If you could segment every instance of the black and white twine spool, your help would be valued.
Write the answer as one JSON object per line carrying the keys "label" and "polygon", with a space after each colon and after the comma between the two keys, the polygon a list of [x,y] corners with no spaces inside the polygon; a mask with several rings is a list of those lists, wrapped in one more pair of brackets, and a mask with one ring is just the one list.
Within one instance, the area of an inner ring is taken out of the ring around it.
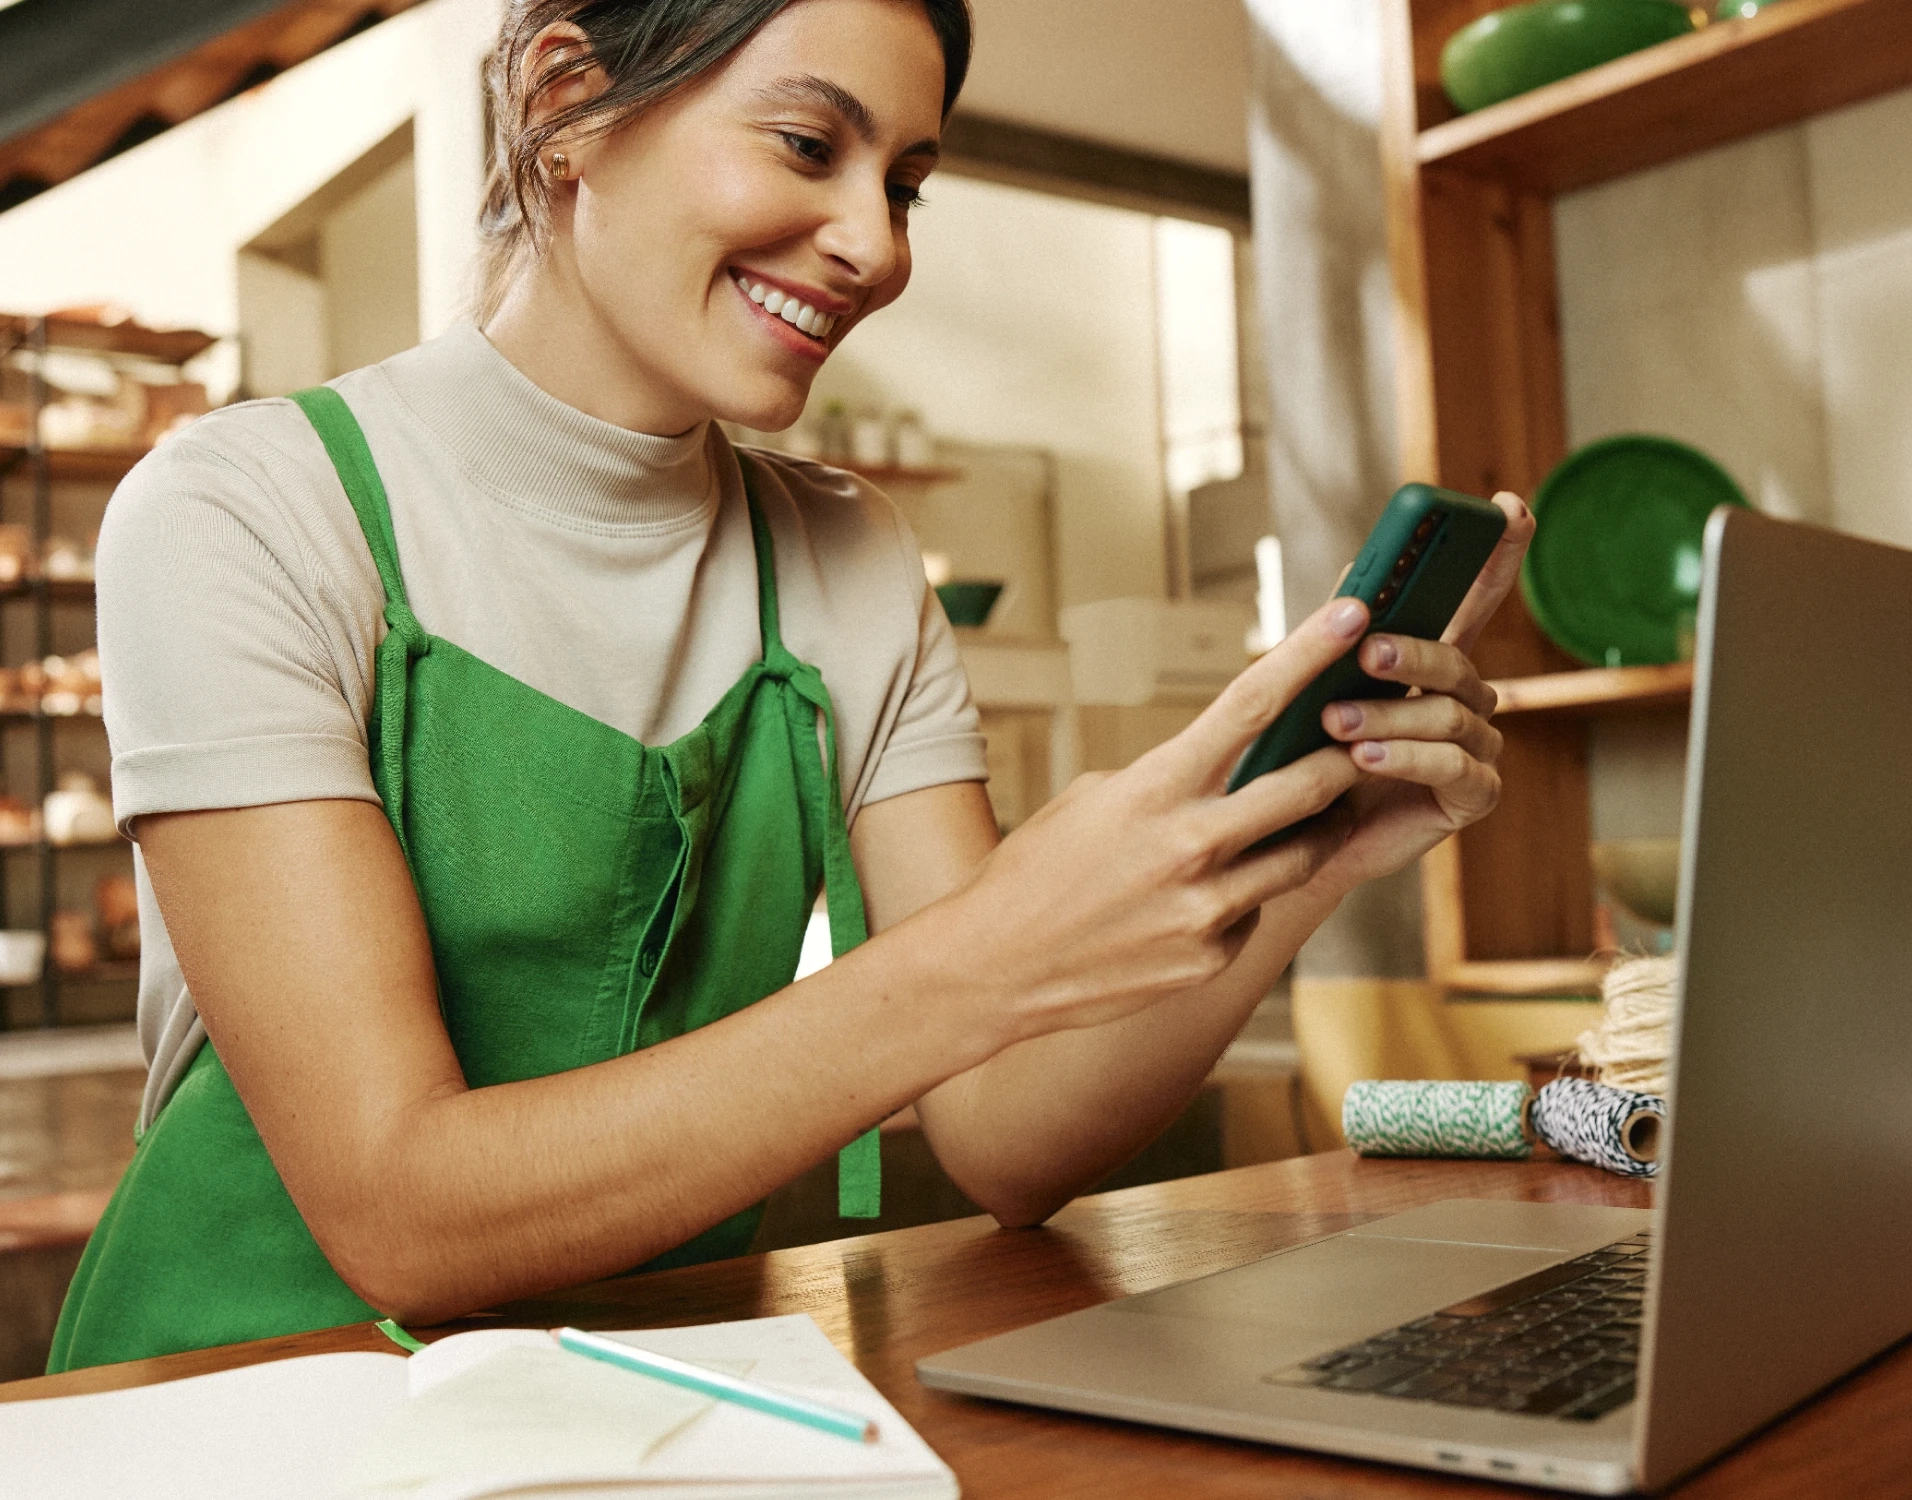
{"label": "black and white twine spool", "polygon": [[1559,1078],[1543,1087],[1531,1106],[1530,1119],[1535,1136],[1561,1156],[1595,1165],[1620,1175],[1645,1178],[1657,1175],[1662,1130],[1667,1111],[1664,1098],[1620,1089],[1581,1078]]}

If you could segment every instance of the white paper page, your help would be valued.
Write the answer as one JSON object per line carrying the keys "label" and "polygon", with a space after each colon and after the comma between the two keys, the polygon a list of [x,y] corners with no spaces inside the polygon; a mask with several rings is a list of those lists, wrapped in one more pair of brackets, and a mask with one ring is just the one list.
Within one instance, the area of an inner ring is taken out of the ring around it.
{"label": "white paper page", "polygon": [[[564,1492],[585,1495],[621,1493],[639,1495],[652,1486],[682,1493],[685,1486],[763,1484],[770,1493],[789,1481],[818,1487],[943,1480],[954,1495],[954,1477],[892,1407],[837,1350],[807,1314],[685,1328],[612,1333],[607,1336],[650,1351],[720,1368],[748,1366],[753,1380],[865,1415],[878,1423],[880,1441],[866,1445],[721,1401],[659,1444],[642,1463],[629,1467],[605,1467],[582,1462],[556,1470],[517,1469],[448,1479],[405,1493],[407,1500],[468,1500],[566,1485],[607,1486]],[[439,1389],[445,1374],[503,1350],[551,1347],[547,1333],[499,1329],[454,1336],[415,1356],[414,1388]],[[640,1385],[658,1384],[608,1367],[598,1367]]]}
{"label": "white paper page", "polygon": [[422,1484],[456,1492],[569,1477],[636,1473],[657,1444],[714,1405],[712,1398],[565,1352],[546,1336],[541,1346],[494,1349],[476,1363],[405,1402],[367,1446],[350,1474],[354,1494],[412,1494]]}
{"label": "white paper page", "polygon": [[0,1495],[49,1500],[326,1500],[336,1494],[353,1458],[406,1395],[406,1362],[402,1356],[357,1352],[306,1356],[127,1390],[0,1404]]}
{"label": "white paper page", "polygon": [[411,1356],[407,1363],[409,1394],[415,1399],[439,1384],[463,1373],[502,1350],[517,1348],[544,1350],[555,1346],[547,1330],[511,1327],[479,1330],[450,1336],[436,1341]]}
{"label": "white paper page", "polygon": [[731,1404],[719,1403],[703,1419],[659,1447],[642,1468],[646,1479],[801,1480],[807,1481],[924,1478],[949,1475],[946,1466],[885,1398],[848,1361],[807,1314],[610,1335],[653,1352],[689,1359],[750,1355],[757,1360],[753,1380],[859,1413],[878,1423],[879,1441],[864,1445]]}

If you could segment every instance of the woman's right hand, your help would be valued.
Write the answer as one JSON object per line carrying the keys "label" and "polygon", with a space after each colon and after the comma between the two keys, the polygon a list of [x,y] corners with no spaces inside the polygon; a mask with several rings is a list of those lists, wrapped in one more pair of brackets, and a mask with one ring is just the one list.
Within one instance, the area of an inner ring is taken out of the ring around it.
{"label": "woman's right hand", "polygon": [[1268,835],[1322,811],[1364,777],[1344,747],[1328,747],[1226,795],[1226,779],[1248,745],[1315,676],[1350,649],[1366,627],[1369,613],[1357,600],[1332,600],[1239,676],[1189,728],[1118,773],[1083,776],[990,854],[967,884],[921,917],[920,939],[940,949],[938,991],[966,993],[1001,1030],[993,1039],[1002,1047],[1045,1033],[1112,1022],[1223,973],[1245,946],[1264,902],[1301,888],[1346,839],[1350,822],[1335,811],[1314,828],[1261,850],[1254,847]]}

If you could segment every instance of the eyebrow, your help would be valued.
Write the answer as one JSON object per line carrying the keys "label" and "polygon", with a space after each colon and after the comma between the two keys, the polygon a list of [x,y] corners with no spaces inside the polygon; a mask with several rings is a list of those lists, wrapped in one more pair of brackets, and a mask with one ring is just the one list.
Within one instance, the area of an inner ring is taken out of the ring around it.
{"label": "eyebrow", "polygon": [[[822,106],[840,115],[865,143],[874,143],[877,132],[877,122],[872,112],[860,99],[839,84],[812,74],[788,76],[758,91],[757,98],[770,105],[806,104]],[[899,156],[927,156],[933,159],[940,156],[939,142],[931,138],[926,138],[907,147]]]}

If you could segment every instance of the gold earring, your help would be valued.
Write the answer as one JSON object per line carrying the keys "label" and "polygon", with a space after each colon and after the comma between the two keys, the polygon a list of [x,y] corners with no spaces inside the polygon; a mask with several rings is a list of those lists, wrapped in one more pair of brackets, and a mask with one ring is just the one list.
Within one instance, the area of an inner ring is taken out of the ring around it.
{"label": "gold earring", "polygon": [[562,152],[553,152],[551,159],[551,169],[554,176],[561,181],[569,178],[569,164],[567,155]]}

